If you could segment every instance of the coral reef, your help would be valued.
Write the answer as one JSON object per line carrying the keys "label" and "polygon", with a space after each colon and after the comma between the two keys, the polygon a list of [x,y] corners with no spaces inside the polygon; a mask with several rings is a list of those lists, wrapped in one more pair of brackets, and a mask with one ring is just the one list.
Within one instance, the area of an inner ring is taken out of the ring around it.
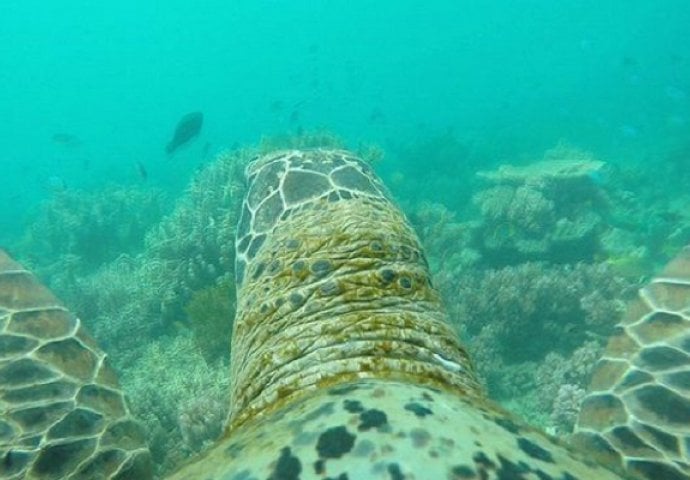
{"label": "coral reef", "polygon": [[572,384],[584,389],[599,348],[611,332],[623,311],[626,298],[632,294],[633,284],[624,278],[616,275],[606,263],[563,265],[531,262],[497,269],[476,268],[450,277],[439,284],[452,320],[457,326],[469,348],[479,375],[483,378],[491,396],[499,401],[506,402],[530,420],[547,427],[556,417],[559,432],[565,430],[565,416],[549,416],[561,385]]}
{"label": "coral reef", "polygon": [[183,307],[189,302],[193,292],[234,277],[234,234],[244,189],[243,169],[256,152],[252,148],[220,153],[212,164],[210,164],[193,178],[185,194],[176,204],[175,209],[145,236],[147,270],[150,274],[146,281],[156,291],[160,293],[160,314],[164,323],[184,319]]}
{"label": "coral reef", "polygon": [[470,246],[473,233],[472,229],[473,224],[468,222],[464,223],[457,221],[454,213],[441,203],[423,202],[409,209],[409,218],[421,240],[432,272],[437,277],[447,277],[449,281],[462,270],[475,264],[480,261],[480,254]]}
{"label": "coral reef", "polygon": [[564,145],[560,145],[545,153],[543,160],[524,166],[505,165],[494,171],[477,173],[479,177],[489,182],[490,186],[474,195],[473,200],[482,217],[479,239],[484,256],[495,265],[503,265],[537,259],[562,262],[591,261],[599,251],[600,236],[604,228],[604,220],[608,207],[607,196],[598,179],[604,169],[604,164],[585,152]]}
{"label": "coral reef", "polygon": [[229,368],[226,362],[207,364],[190,335],[178,335],[174,337],[166,337],[149,343],[138,360],[121,373],[122,384],[129,397],[133,413],[144,422],[155,463],[161,475],[174,469],[191,455],[201,450],[215,440],[222,432],[224,421],[228,414]]}
{"label": "coral reef", "polygon": [[193,336],[194,341],[206,360],[210,363],[222,357],[229,359],[231,337],[233,320],[236,306],[235,287],[234,279],[225,279],[219,283],[194,292],[189,302],[184,308]]}
{"label": "coral reef", "polygon": [[41,205],[34,220],[30,223],[16,249],[23,254],[22,260],[49,282],[54,273],[66,270],[82,273],[92,270],[104,262],[112,260],[123,253],[135,253],[143,247],[142,240],[146,231],[161,218],[166,205],[165,197],[160,190],[130,186],[110,186],[95,192],[72,189],[62,189],[53,192],[53,196]]}

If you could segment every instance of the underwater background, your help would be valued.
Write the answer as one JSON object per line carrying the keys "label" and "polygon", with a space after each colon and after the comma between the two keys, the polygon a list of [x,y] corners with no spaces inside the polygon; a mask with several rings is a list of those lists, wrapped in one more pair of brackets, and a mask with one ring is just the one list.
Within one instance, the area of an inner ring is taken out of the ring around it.
{"label": "underwater background", "polygon": [[[230,320],[234,314],[234,228],[243,191],[242,169],[255,154],[285,147],[337,147],[355,150],[379,172],[419,233],[451,321],[458,328],[492,397],[554,434],[568,435],[593,366],[606,339],[636,289],[690,240],[690,8],[688,1],[424,1],[222,1],[114,2],[7,0],[0,7],[0,244],[35,271],[87,324],[119,370],[135,414],[146,423],[159,473],[169,472],[220,434],[227,407]],[[172,153],[165,152],[182,117],[189,112],[203,112],[201,130]]]}

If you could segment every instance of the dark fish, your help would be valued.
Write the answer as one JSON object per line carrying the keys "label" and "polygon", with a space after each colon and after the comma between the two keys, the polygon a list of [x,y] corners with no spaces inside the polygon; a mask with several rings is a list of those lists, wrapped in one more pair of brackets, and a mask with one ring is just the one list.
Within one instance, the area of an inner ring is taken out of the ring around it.
{"label": "dark fish", "polygon": [[371,111],[371,112],[368,118],[369,123],[385,123],[385,116],[383,112],[377,107]]}
{"label": "dark fish", "polygon": [[192,112],[183,116],[179,121],[177,125],[172,140],[166,145],[166,153],[171,156],[176,150],[197,136],[200,132],[203,122],[203,114],[200,112]]}
{"label": "dark fish", "polygon": [[279,113],[283,111],[285,107],[284,102],[281,100],[275,100],[270,103],[269,108],[270,112],[273,113]]}
{"label": "dark fish", "polygon": [[137,160],[136,165],[137,172],[141,178],[145,183],[148,178],[148,174],[146,169],[144,165],[139,161],[138,162]]}
{"label": "dark fish", "polygon": [[70,147],[71,148],[80,146],[81,142],[79,138],[74,135],[67,133],[55,133],[52,137],[52,142],[59,145],[66,147]]}

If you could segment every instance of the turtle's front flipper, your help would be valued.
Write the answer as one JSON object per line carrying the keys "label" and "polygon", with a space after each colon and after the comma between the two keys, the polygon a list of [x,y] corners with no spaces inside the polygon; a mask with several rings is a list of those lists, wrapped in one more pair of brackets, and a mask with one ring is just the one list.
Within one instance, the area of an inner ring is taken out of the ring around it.
{"label": "turtle's front flipper", "polygon": [[346,151],[315,150],[278,152],[259,159],[248,167],[249,187],[237,233],[238,308],[233,332],[231,416],[228,436],[202,459],[175,475],[174,479],[387,479],[505,479],[612,480],[621,478],[512,418],[484,398],[466,353],[445,318],[417,237],[370,167]]}
{"label": "turtle's front flipper", "polygon": [[79,319],[74,316],[31,274],[0,249],[0,479],[147,479],[152,477],[150,455],[144,443],[144,436],[140,426],[132,420],[113,371],[105,363],[106,356],[86,333]]}
{"label": "turtle's front flipper", "polygon": [[583,444],[623,463],[625,467],[649,479],[690,480],[690,247],[686,247],[662,272],[640,291],[639,298],[631,304],[623,320],[619,325],[595,371],[589,393],[584,401],[576,428],[575,443]]}

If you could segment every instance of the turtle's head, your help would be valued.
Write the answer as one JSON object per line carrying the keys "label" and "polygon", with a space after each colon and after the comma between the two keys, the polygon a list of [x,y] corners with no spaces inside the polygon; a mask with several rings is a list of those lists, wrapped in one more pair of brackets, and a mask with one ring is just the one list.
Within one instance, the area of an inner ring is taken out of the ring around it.
{"label": "turtle's head", "polygon": [[248,190],[237,232],[237,276],[238,304],[232,346],[231,428],[306,391],[361,378],[384,378],[432,385],[472,396],[480,390],[465,352],[445,318],[438,295],[431,283],[427,263],[415,233],[369,165],[344,150],[280,151],[257,159],[247,167]]}

